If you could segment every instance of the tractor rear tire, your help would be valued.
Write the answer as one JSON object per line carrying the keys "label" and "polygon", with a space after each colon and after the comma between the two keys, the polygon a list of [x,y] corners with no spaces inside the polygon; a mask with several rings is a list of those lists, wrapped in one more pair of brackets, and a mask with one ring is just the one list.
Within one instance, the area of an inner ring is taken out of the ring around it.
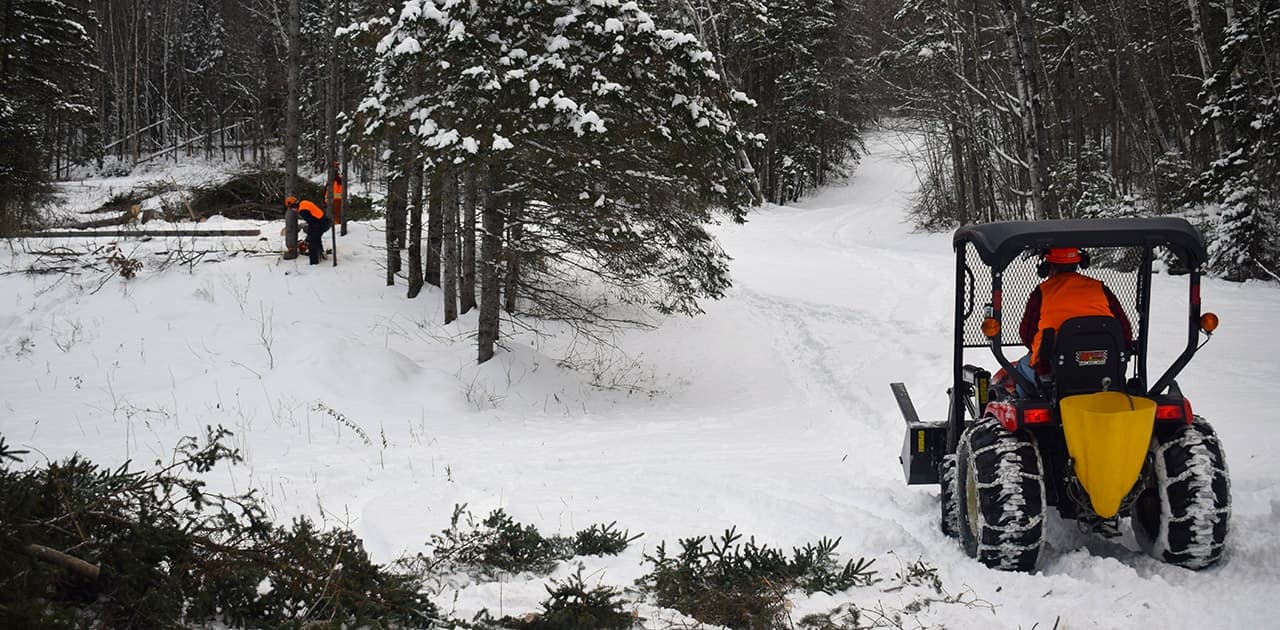
{"label": "tractor rear tire", "polygon": [[943,534],[952,538],[959,538],[959,524],[957,482],[957,457],[954,453],[943,456],[940,468],[940,495],[941,515],[940,528]]}
{"label": "tractor rear tire", "polygon": [[983,417],[961,435],[957,452],[956,487],[959,538],[967,554],[991,568],[1028,572],[1034,570],[1042,546],[1046,508],[1042,460],[1036,444],[1024,435],[1007,431],[993,417]]}
{"label": "tractor rear tire", "polygon": [[1135,537],[1145,552],[1162,561],[1191,569],[1201,569],[1211,566],[1221,558],[1228,532],[1231,506],[1229,476],[1221,443],[1209,423],[1197,416],[1192,423],[1171,432],[1157,432],[1153,437],[1145,476],[1146,487],[1139,495],[1130,510]]}

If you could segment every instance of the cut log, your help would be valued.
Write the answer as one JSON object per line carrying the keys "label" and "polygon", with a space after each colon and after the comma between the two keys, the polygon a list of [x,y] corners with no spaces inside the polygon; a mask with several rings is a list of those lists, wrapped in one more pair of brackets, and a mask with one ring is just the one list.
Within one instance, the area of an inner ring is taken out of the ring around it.
{"label": "cut log", "polygon": [[100,227],[105,227],[115,225],[124,225],[133,222],[136,216],[134,212],[128,210],[116,216],[111,218],[72,224],[71,227],[78,229],[82,229]]}
{"label": "cut log", "polygon": [[217,229],[203,230],[187,229],[165,230],[143,229],[130,229],[126,230],[102,231],[72,230],[53,230],[34,232],[17,233],[16,238],[116,238],[139,237],[256,237],[261,235],[261,229]]}
{"label": "cut log", "polygon": [[27,544],[24,550],[39,559],[59,566],[92,580],[96,580],[100,575],[100,567],[81,559],[45,546],[36,544]]}

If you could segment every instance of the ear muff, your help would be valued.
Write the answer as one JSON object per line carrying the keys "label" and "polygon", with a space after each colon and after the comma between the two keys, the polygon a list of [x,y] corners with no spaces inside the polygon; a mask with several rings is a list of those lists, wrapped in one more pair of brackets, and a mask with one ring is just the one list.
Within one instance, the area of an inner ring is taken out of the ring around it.
{"label": "ear muff", "polygon": [[1039,262],[1036,268],[1036,273],[1039,278],[1047,278],[1049,274],[1050,262],[1043,260]]}
{"label": "ear muff", "polygon": [[1091,258],[1088,252],[1080,248],[1079,252],[1081,260],[1078,264],[1079,269],[1086,269],[1090,266]]}

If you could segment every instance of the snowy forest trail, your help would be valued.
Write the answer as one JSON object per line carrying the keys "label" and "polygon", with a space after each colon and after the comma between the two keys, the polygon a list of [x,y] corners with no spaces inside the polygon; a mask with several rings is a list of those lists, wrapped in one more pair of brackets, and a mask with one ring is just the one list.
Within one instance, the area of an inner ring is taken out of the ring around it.
{"label": "snowy forest trail", "polygon": [[[923,419],[941,419],[949,377],[954,263],[950,234],[914,233],[906,215],[917,184],[904,136],[878,131],[867,138],[867,153],[847,178],[792,206],[765,206],[744,225],[721,225],[713,230],[732,260],[733,287],[698,318],[671,317],[652,329],[617,331],[613,347],[576,347],[571,332],[546,322],[547,336],[506,326],[503,351],[485,365],[475,366],[475,312],[442,326],[437,288],[407,301],[403,285],[385,287],[381,224],[352,224],[337,269],[263,256],[221,257],[217,263],[162,270],[149,265],[131,281],[97,275],[0,273],[0,291],[15,298],[0,314],[0,435],[50,461],[80,453],[106,466],[167,460],[180,439],[222,424],[246,460],[208,475],[211,489],[258,489],[277,520],[303,516],[356,531],[379,563],[422,552],[462,503],[479,519],[497,507],[546,534],[570,535],[597,522],[644,535],[619,557],[579,559],[593,582],[626,588],[651,567],[642,561],[660,543],[677,552],[680,539],[736,531],[782,549],[839,537],[841,558],[872,558],[884,584],[794,599],[793,620],[852,601],[865,609],[919,608],[904,627],[989,628],[1276,628],[1270,598],[1280,590],[1280,430],[1275,425],[1271,393],[1280,378],[1280,346],[1270,332],[1280,308],[1280,290],[1273,284],[1205,281],[1204,306],[1222,316],[1223,326],[1179,380],[1198,412],[1213,421],[1222,436],[1233,484],[1232,534],[1223,564],[1199,573],[1164,565],[1140,553],[1129,532],[1114,541],[1097,540],[1051,515],[1039,573],[1011,574],[985,569],[939,532],[936,487],[904,485],[898,457],[904,426],[887,384],[906,382]],[[485,607],[496,615],[532,612],[546,596],[547,576],[520,574],[496,584],[462,584],[437,599],[464,619]],[[1154,333],[1179,342],[1154,349],[1153,366],[1166,364],[1185,338],[1185,279],[1156,277]],[[945,595],[919,584],[897,589],[896,572],[917,560],[937,570]],[[31,259],[21,247],[0,242],[5,259],[17,270]],[[158,242],[128,245],[141,258]],[[575,571],[568,563],[551,576],[562,579]]]}
{"label": "snowy forest trail", "polygon": [[[957,543],[938,533],[936,488],[904,486],[896,459],[904,426],[888,389],[889,381],[906,380],[924,419],[942,419],[949,376],[954,261],[949,234],[913,234],[905,212],[917,183],[902,154],[904,140],[891,134],[876,134],[868,143],[869,153],[848,181],[829,187],[792,208],[767,209],[740,230],[725,230],[722,239],[736,263],[734,296],[774,334],[773,349],[788,360],[783,371],[793,387],[795,405],[825,416],[826,440],[847,443],[855,453],[843,470],[849,477],[829,488],[829,534],[844,536],[850,553],[876,555],[890,549],[902,559],[917,553],[945,574],[944,582],[973,589],[975,596],[998,606],[996,618],[967,617],[973,610],[940,612],[935,621],[947,626],[1098,628],[1171,627],[1280,627],[1264,604],[1278,585],[1276,525],[1280,518],[1273,466],[1261,472],[1256,454],[1236,458],[1234,450],[1280,447],[1257,399],[1263,395],[1263,383],[1249,384],[1252,376],[1277,376],[1274,363],[1264,367],[1250,359],[1259,349],[1246,349],[1250,338],[1280,351],[1266,333],[1259,310],[1280,311],[1275,287],[1255,286],[1248,300],[1215,302],[1220,293],[1237,294],[1240,286],[1206,280],[1206,307],[1231,320],[1234,330],[1215,339],[1180,380],[1200,411],[1216,420],[1227,446],[1227,457],[1237,473],[1233,547],[1221,567],[1197,573],[1159,563],[1142,554],[1130,534],[1111,542],[1084,534],[1051,511],[1046,544],[1037,575],[991,572],[963,556]],[[1183,279],[1157,278],[1174,297],[1157,301],[1154,331],[1170,340],[1152,364],[1162,370],[1185,339],[1185,323],[1168,313],[1185,313]],[[1266,500],[1258,501],[1262,484],[1273,484]],[[1251,376],[1231,363],[1256,368]]]}

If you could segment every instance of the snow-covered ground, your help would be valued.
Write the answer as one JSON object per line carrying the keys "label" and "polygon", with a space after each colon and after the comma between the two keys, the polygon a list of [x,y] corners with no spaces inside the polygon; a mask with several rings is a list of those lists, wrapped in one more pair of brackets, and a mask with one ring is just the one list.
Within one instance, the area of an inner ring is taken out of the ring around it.
{"label": "snow-covered ground", "polygon": [[[298,514],[355,529],[379,562],[422,550],[430,535],[446,527],[455,504],[465,503],[479,517],[498,507],[547,534],[569,534],[598,522],[645,534],[619,557],[583,559],[589,581],[625,587],[646,571],[639,558],[662,541],[737,529],[761,542],[786,547],[839,536],[841,557],[869,557],[886,579],[917,559],[937,568],[945,589],[968,603],[932,603],[902,622],[904,627],[991,628],[1280,628],[1270,597],[1280,592],[1280,432],[1269,399],[1280,376],[1280,345],[1271,329],[1280,313],[1280,287],[1206,280],[1203,303],[1222,317],[1223,326],[1179,380],[1198,413],[1213,421],[1224,441],[1232,477],[1234,506],[1228,551],[1221,565],[1198,573],[1160,563],[1140,553],[1130,533],[1110,542],[1081,534],[1053,515],[1038,573],[1017,575],[985,569],[938,531],[937,488],[905,486],[897,459],[904,428],[887,382],[905,380],[925,418],[941,418],[948,377],[953,263],[949,234],[914,234],[903,218],[916,182],[897,135],[880,133],[852,177],[793,207],[765,207],[747,225],[716,228],[733,261],[734,289],[698,318],[671,318],[652,329],[619,333],[614,350],[577,346],[575,371],[559,365],[572,339],[514,333],[494,361],[474,366],[474,313],[442,326],[438,290],[405,300],[405,286],[385,287],[379,225],[358,224],[339,243],[339,267],[278,260],[279,225],[263,225],[264,239],[122,242],[119,248],[147,265],[132,281],[91,271],[74,277],[15,273],[57,242],[0,242],[0,292],[11,297],[0,313],[0,432],[14,445],[56,460],[78,451],[103,464],[167,460],[179,438],[220,423],[233,431],[246,463],[212,473],[215,488],[258,488],[281,520]],[[466,617],[483,606],[495,614],[532,612],[546,595],[544,578],[514,575],[500,584],[472,585],[440,595],[442,606]],[[797,597],[793,618],[851,601],[863,607],[899,608],[931,593],[915,586],[895,591],[891,580],[833,596]],[[1160,277],[1155,287],[1158,313],[1184,313],[1185,278]],[[1154,333],[1182,346],[1186,325],[1177,315],[1156,317]],[[211,250],[190,265],[175,264],[197,250]]]}

